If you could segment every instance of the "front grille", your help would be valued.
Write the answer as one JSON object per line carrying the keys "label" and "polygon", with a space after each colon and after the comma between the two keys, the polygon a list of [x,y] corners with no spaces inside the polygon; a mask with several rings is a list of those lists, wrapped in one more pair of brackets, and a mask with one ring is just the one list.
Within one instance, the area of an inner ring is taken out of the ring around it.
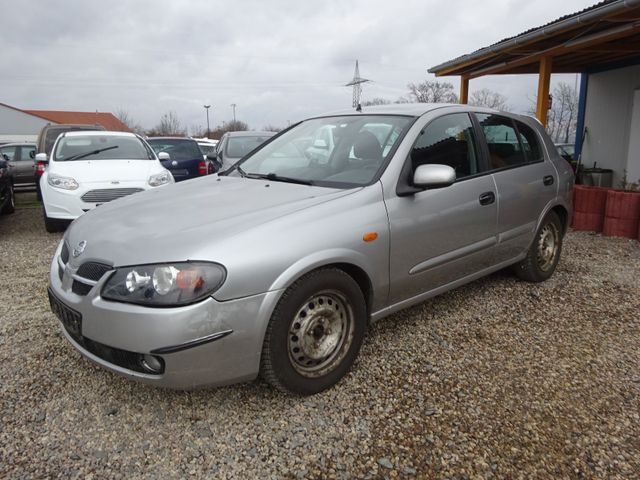
{"label": "front grille", "polygon": [[85,296],[90,292],[93,287],[93,286],[86,284],[76,280],[74,280],[72,284],[72,292],[76,294],[81,296]]}
{"label": "front grille", "polygon": [[104,203],[132,194],[143,191],[141,188],[120,188],[118,189],[100,189],[92,190],[82,195],[81,199],[85,202],[90,203]]}
{"label": "front grille", "polygon": [[[76,273],[78,277],[81,277],[96,282],[100,280],[104,274],[113,268],[109,265],[97,262],[86,262],[80,266]],[[92,290],[93,286],[75,278],[72,284],[72,292],[80,296],[86,296]]]}
{"label": "front grille", "polygon": [[68,246],[66,242],[64,242],[63,245],[61,252],[60,257],[64,265],[65,264],[66,265],[69,259],[69,250]]}
{"label": "front grille", "polygon": [[76,272],[78,276],[91,280],[96,281],[100,280],[104,274],[113,268],[109,265],[105,264],[96,262],[87,262],[82,264]]}

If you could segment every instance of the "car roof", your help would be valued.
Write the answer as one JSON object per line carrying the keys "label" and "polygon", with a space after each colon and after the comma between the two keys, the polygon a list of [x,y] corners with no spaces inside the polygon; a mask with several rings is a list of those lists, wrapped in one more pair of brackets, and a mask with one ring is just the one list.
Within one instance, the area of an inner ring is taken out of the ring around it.
{"label": "car roof", "polygon": [[65,137],[84,136],[117,136],[136,137],[135,133],[116,131],[92,130],[84,130],[80,131],[74,131],[66,132]]}
{"label": "car roof", "polygon": [[276,134],[278,132],[268,131],[235,131],[233,132],[227,132],[227,136],[231,137],[252,136],[272,136]]}
{"label": "car roof", "polygon": [[15,146],[36,146],[36,143],[34,142],[13,142],[9,143],[4,143],[0,144],[0,147]]}

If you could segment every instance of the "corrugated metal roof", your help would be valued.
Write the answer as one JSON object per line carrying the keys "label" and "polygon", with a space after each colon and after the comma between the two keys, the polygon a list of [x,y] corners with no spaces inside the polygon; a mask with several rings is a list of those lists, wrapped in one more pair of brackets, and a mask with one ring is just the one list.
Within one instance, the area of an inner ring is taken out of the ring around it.
{"label": "corrugated metal roof", "polygon": [[[485,53],[488,54],[496,53],[502,45],[512,43],[518,39],[538,31],[543,31],[557,24],[592,11],[606,7],[611,4],[619,4],[623,7],[627,5],[638,3],[636,0],[604,0],[595,4],[573,13],[565,15],[543,25],[529,29],[517,35],[505,38],[488,46],[476,50],[468,54],[462,55],[453,59],[436,66],[429,69],[430,72],[435,72],[453,67],[462,62],[469,61],[473,58]],[[602,11],[609,10],[609,7]]]}

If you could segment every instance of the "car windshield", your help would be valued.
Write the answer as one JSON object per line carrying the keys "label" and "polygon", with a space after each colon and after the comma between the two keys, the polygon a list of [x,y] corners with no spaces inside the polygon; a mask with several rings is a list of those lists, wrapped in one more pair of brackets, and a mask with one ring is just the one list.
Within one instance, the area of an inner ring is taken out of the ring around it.
{"label": "car windshield", "polygon": [[239,163],[239,168],[229,170],[228,175],[262,176],[275,180],[281,179],[294,180],[315,185],[344,188],[368,184],[375,178],[385,165],[398,141],[413,122],[413,117],[385,115],[355,115],[312,119],[299,124]]}
{"label": "car windshield", "polygon": [[202,153],[198,145],[194,140],[186,139],[154,139],[152,138],[147,140],[156,153],[164,152],[169,154],[171,160],[192,160],[198,158],[202,159]]}
{"label": "car windshield", "polygon": [[150,160],[155,159],[153,152],[146,146],[142,140],[134,136],[106,135],[76,135],[74,136],[63,136],[57,143],[53,157],[54,161],[93,160]]}
{"label": "car windshield", "polygon": [[241,136],[229,137],[225,149],[225,153],[227,157],[236,159],[244,156],[250,152],[270,138],[271,137],[266,135],[260,136],[250,136]]}
{"label": "car windshield", "polygon": [[216,144],[208,143],[198,143],[198,145],[203,155],[207,155],[216,151]]}

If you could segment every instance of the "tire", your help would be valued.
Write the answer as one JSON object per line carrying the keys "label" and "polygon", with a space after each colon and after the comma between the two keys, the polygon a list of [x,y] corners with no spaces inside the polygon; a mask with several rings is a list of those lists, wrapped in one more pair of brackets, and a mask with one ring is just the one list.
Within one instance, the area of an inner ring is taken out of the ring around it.
{"label": "tire", "polygon": [[551,277],[555,270],[561,256],[563,235],[563,228],[560,219],[556,213],[552,211],[546,215],[538,229],[526,257],[521,261],[513,266],[513,270],[519,278],[526,281],[535,283],[544,281]]}
{"label": "tire", "polygon": [[261,357],[260,374],[270,385],[286,393],[298,395],[309,395],[318,393],[336,384],[349,370],[358,354],[367,329],[367,310],[363,293],[357,283],[343,271],[332,267],[314,271],[302,277],[287,289],[277,304],[266,330]]}
{"label": "tire", "polygon": [[46,211],[43,204],[43,216],[44,220],[45,228],[48,233],[54,233],[61,232],[65,230],[67,225],[67,222],[63,220],[53,219],[47,216]]}
{"label": "tire", "polygon": [[15,211],[15,193],[13,185],[9,183],[5,192],[6,197],[6,202],[0,213],[5,214],[13,214]]}

